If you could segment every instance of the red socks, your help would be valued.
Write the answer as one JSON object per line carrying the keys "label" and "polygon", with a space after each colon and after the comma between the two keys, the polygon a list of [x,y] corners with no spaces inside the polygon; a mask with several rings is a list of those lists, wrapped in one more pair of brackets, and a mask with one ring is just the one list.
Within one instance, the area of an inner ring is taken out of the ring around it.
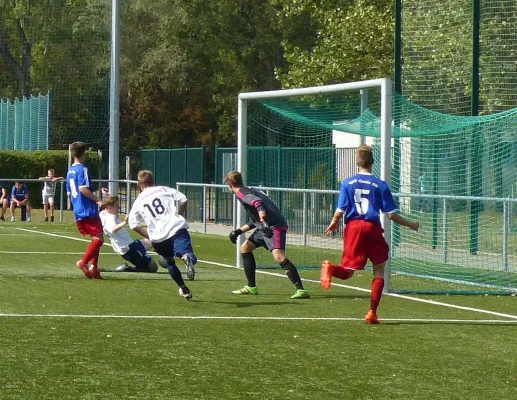
{"label": "red socks", "polygon": [[344,280],[348,279],[352,277],[354,273],[354,270],[348,269],[346,269],[338,265],[333,265],[332,272],[333,277],[335,277]]}
{"label": "red socks", "polygon": [[91,259],[91,264],[95,265],[96,266],[98,265],[98,261],[101,245],[102,247],[103,241],[98,238],[94,237],[90,244],[89,245],[82,259],[82,261],[85,265],[89,265],[88,264]]}
{"label": "red socks", "polygon": [[374,278],[372,282],[371,293],[371,304],[370,308],[375,314],[376,312],[382,296],[382,293],[384,285],[384,279],[382,278]]}

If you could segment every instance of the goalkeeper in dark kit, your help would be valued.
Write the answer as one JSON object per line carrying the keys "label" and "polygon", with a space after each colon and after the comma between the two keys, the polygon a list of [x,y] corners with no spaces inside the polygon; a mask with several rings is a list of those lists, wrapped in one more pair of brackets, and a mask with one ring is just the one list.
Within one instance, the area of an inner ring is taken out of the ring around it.
{"label": "goalkeeper in dark kit", "polygon": [[285,255],[286,239],[288,228],[286,220],[272,200],[260,190],[243,186],[243,181],[241,173],[237,171],[231,171],[225,176],[224,183],[228,185],[232,193],[236,195],[238,201],[242,204],[250,218],[249,223],[231,232],[229,237],[234,245],[241,234],[256,228],[249,238],[241,245],[240,250],[243,261],[244,270],[248,283],[242,288],[231,292],[238,295],[258,295],[258,289],[256,285],[256,263],[253,252],[256,248],[263,247],[272,252],[273,257],[278,264],[283,267],[287,276],[296,288],[296,293],[290,298],[295,299],[310,298],[309,292],[304,288],[296,267]]}

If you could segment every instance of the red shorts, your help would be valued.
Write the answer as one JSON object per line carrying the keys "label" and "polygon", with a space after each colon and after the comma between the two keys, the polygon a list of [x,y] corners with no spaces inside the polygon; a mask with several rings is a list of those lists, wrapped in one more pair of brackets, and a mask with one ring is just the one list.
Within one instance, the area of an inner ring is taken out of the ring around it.
{"label": "red shorts", "polygon": [[87,218],[77,221],[76,222],[79,232],[84,236],[90,235],[92,237],[96,236],[103,233],[103,229],[102,224],[100,217],[93,217],[91,218]]}
{"label": "red shorts", "polygon": [[352,220],[346,224],[344,233],[343,252],[341,266],[356,270],[363,270],[369,258],[373,265],[378,265],[388,260],[389,252],[389,246],[383,236],[384,230],[378,225],[368,221],[362,220]]}

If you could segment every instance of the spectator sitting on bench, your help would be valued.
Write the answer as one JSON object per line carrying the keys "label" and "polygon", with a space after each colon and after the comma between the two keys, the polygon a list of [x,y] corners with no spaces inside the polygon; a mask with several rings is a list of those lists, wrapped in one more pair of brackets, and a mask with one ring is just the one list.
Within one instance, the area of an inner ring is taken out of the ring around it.
{"label": "spectator sitting on bench", "polygon": [[21,221],[25,220],[24,216],[26,212],[26,221],[29,222],[31,221],[31,209],[29,199],[29,191],[27,186],[23,184],[19,181],[16,181],[12,189],[11,194],[10,213],[11,211],[11,222],[15,222],[15,208],[20,207],[22,211],[22,216]]}

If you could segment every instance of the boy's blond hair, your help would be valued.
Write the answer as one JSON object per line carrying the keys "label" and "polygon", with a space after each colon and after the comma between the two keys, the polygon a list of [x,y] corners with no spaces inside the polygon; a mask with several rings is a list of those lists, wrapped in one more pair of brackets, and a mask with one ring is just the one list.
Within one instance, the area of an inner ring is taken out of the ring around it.
{"label": "boy's blond hair", "polygon": [[373,151],[372,147],[367,145],[363,145],[358,148],[356,152],[356,163],[359,168],[369,169],[374,163],[373,152]]}
{"label": "boy's blond hair", "polygon": [[236,171],[231,171],[225,176],[224,180],[224,184],[231,185],[231,186],[239,188],[243,186],[243,180],[242,175],[240,172]]}
{"label": "boy's blond hair", "polygon": [[140,170],[137,177],[138,184],[141,188],[145,188],[153,186],[155,184],[153,175],[152,171],[148,170]]}

